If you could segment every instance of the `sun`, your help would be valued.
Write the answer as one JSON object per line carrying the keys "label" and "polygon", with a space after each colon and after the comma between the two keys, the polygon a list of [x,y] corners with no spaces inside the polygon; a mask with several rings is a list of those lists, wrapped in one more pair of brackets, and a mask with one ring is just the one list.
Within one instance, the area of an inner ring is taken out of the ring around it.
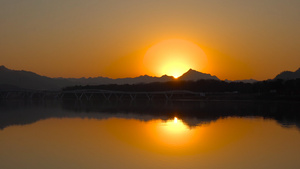
{"label": "sun", "polygon": [[148,49],[144,57],[143,61],[144,65],[150,72],[156,76],[167,75],[177,78],[190,69],[194,69],[200,71],[205,67],[207,62],[207,58],[205,54],[201,48],[196,44],[186,40],[178,39],[168,39],[170,40],[165,40],[158,43]]}
{"label": "sun", "polygon": [[176,117],[174,117],[174,123],[177,123],[178,122],[178,118]]}

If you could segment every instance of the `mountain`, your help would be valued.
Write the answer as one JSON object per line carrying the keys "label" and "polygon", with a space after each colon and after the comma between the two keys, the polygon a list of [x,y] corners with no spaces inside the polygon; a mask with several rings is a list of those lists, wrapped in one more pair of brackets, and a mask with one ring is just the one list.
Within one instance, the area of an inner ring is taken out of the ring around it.
{"label": "mountain", "polygon": [[[175,80],[173,76],[164,75],[160,77],[154,77],[146,75],[141,76],[133,78],[123,78],[113,79],[105,77],[83,78],[52,78],[44,76],[39,75],[33,72],[21,70],[10,70],[4,66],[0,66],[0,90],[11,90],[24,89],[47,90],[59,90],[64,87],[70,86],[81,85],[89,85],[112,84],[132,84],[143,83],[160,82],[164,82],[171,81]],[[185,81],[192,80],[207,79],[220,80],[215,76],[211,76],[213,75],[202,73],[191,69],[182,75],[178,80],[187,80]]]}
{"label": "mountain", "polygon": [[44,76],[39,75],[35,73],[29,71],[19,70],[10,70],[4,66],[0,66],[0,90],[16,90],[21,88],[24,89],[48,90],[59,90],[64,87],[70,86],[81,85],[88,85],[111,84],[129,84],[142,83],[161,82],[165,82],[174,80],[175,79],[171,76],[154,77],[146,75],[133,78],[125,78],[113,79],[105,77],[85,78],[51,78]]}
{"label": "mountain", "polygon": [[4,66],[0,66],[0,85],[13,86],[20,88],[28,89],[49,90],[55,90],[60,89],[60,88],[65,86],[72,85],[72,83],[68,80],[61,78],[51,78],[44,76],[39,75],[35,73],[29,71],[19,70],[12,70],[8,69]]}
{"label": "mountain", "polygon": [[215,76],[213,76],[209,74],[202,73],[192,69],[189,69],[189,70],[177,79],[182,80],[188,81],[192,80],[194,81],[202,79],[209,80],[207,79],[214,80],[221,80],[219,79]]}
{"label": "mountain", "polygon": [[4,66],[2,66],[4,65],[0,66],[0,72],[7,72],[11,70],[9,69],[8,69]]}
{"label": "mountain", "polygon": [[274,79],[279,79],[288,80],[300,78],[300,68],[294,72],[290,71],[286,71],[282,72],[275,77]]}
{"label": "mountain", "polygon": [[133,78],[123,78],[113,79],[105,77],[86,78],[68,78],[66,79],[77,85],[91,85],[108,84],[131,84],[142,83],[161,82],[165,82],[174,80],[175,79],[171,76],[167,76],[165,75],[161,77],[154,77],[146,75],[142,75],[144,76],[141,76]]}

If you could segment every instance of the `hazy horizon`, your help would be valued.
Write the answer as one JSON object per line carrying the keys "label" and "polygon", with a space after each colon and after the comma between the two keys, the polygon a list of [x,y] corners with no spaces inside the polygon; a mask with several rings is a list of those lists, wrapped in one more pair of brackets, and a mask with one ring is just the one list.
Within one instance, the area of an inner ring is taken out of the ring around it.
{"label": "hazy horizon", "polygon": [[[95,78],[100,77],[114,79],[132,78],[136,78],[142,76],[158,77],[159,78],[163,76],[168,76],[172,77],[176,79],[178,79],[171,75],[166,75],[166,74],[159,76],[144,74],[139,75],[130,77],[110,77],[98,75],[98,76],[79,77],[61,77],[63,76],[58,77],[54,77],[48,76],[41,74],[37,73],[39,72],[34,72],[30,70],[19,70],[11,69],[8,67],[4,65],[0,65],[0,66],[4,66],[6,68],[10,70],[19,71],[23,71],[32,72],[37,74],[41,76],[45,76],[51,78],[77,78],[75,79],[84,78]],[[212,76],[215,76],[221,80],[233,80],[231,79],[221,79],[217,76],[219,75],[210,74],[209,72],[204,74],[208,74]],[[289,71],[294,72],[299,69],[300,69],[300,66],[298,69],[294,70],[284,70],[278,73],[277,75],[285,71]],[[247,79],[236,79],[237,81],[240,80],[251,80],[249,79],[258,80],[256,79],[251,78]],[[276,76],[266,79],[262,79],[265,80],[274,79],[275,77]],[[191,69],[191,70],[198,71],[190,68],[187,72]],[[178,78],[182,76],[185,72],[178,77]],[[201,73],[203,73],[205,72],[197,71]]]}
{"label": "hazy horizon", "polygon": [[[48,1],[31,0],[25,1],[18,0],[14,1],[0,1],[0,57],[0,63],[11,69],[20,70],[29,70],[48,77],[95,77],[99,76],[115,78],[134,77],[146,74],[150,76],[156,76],[176,74],[176,76],[189,68],[214,75],[221,79],[239,80],[244,79],[253,79],[262,80],[273,78],[279,73],[285,70],[293,71],[299,68],[300,59],[299,55],[300,51],[300,1],[294,0],[264,0],[246,1],[230,0],[225,2],[221,0],[207,1],[188,0],[183,2],[170,0],[158,1],[119,0],[111,1],[80,0]],[[149,58],[162,58],[149,63]],[[182,70],[175,70],[177,66]],[[169,40],[174,42],[163,43]],[[176,40],[181,42],[175,44]]]}

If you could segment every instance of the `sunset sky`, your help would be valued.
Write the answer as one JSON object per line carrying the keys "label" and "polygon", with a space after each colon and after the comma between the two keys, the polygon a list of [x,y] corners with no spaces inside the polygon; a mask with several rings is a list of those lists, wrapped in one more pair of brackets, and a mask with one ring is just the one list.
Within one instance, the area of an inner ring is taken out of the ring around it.
{"label": "sunset sky", "polygon": [[[274,78],[280,72],[286,70],[296,71],[300,66],[300,0],[194,0],[65,0],[0,0],[0,64],[12,69],[33,71],[39,74],[51,77],[89,77],[104,76],[113,78],[132,77],[146,74],[154,76],[160,76],[164,74],[172,75],[170,70],[177,66],[185,70],[189,68],[214,75],[223,80],[228,79],[232,80],[253,78],[259,80]],[[182,51],[181,58],[178,58],[176,50]],[[160,56],[156,53],[165,53]]]}

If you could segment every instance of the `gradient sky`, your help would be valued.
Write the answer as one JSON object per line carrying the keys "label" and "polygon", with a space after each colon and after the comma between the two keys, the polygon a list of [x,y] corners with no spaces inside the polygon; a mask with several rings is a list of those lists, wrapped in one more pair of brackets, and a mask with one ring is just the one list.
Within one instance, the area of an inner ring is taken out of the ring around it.
{"label": "gradient sky", "polygon": [[260,80],[268,79],[285,70],[295,70],[300,67],[300,0],[184,0],[109,0],[105,1],[93,0],[0,0],[0,64],[12,69],[30,70],[39,74],[54,77],[86,77],[105,76],[114,78],[125,77],[133,77],[145,74],[154,75],[143,67],[143,58],[148,48],[164,40],[171,39],[181,39],[190,41],[201,47],[207,56],[207,66],[200,71],[215,75],[221,79],[231,79],[231,80],[252,78]]}

